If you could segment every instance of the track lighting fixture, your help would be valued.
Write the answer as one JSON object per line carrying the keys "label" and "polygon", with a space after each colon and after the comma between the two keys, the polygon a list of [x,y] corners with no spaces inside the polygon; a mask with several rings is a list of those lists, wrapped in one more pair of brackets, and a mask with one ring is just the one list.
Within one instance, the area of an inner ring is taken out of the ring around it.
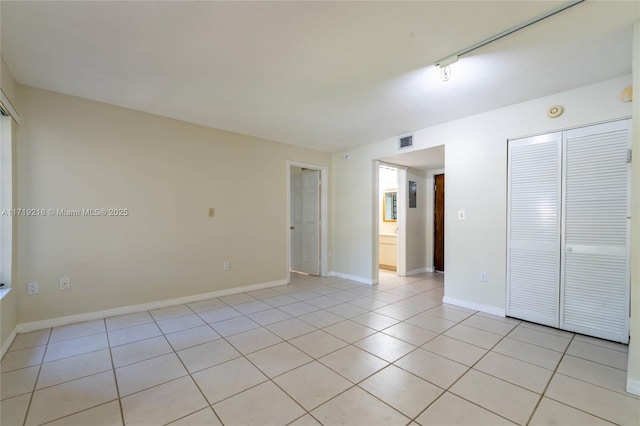
{"label": "track lighting fixture", "polygon": [[448,81],[451,77],[451,70],[450,65],[458,61],[459,57],[488,44],[536,23],[565,10],[585,1],[586,0],[572,0],[533,18],[499,33],[493,36],[468,47],[457,52],[440,60],[435,62],[436,66],[440,67],[442,81]]}

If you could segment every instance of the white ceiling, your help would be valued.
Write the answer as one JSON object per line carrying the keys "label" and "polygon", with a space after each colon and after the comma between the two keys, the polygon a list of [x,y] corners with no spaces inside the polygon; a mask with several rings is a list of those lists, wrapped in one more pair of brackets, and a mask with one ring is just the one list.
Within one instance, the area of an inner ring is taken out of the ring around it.
{"label": "white ceiling", "polygon": [[453,80],[443,84],[433,62],[565,2],[524,1],[412,2],[17,2],[2,0],[2,56],[19,83],[244,134],[329,151],[333,151],[377,141],[461,117],[631,73],[631,24],[640,18],[639,2],[586,2],[471,53],[453,65]]}
{"label": "white ceiling", "polygon": [[445,150],[444,145],[440,145],[431,148],[414,151],[407,153],[399,154],[383,158],[381,160],[388,163],[424,170],[424,171],[442,169],[445,167]]}

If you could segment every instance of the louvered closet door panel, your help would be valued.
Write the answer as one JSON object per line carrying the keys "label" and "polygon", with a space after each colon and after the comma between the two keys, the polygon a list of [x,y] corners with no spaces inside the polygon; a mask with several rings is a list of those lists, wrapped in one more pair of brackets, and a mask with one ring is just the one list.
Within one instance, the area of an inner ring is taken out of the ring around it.
{"label": "louvered closet door panel", "polygon": [[509,172],[508,229],[507,286],[507,315],[551,326],[558,327],[559,309],[560,223],[561,191],[561,133],[557,133],[509,141]]}
{"label": "louvered closet door panel", "polygon": [[630,145],[629,120],[566,131],[564,141],[564,189],[563,193],[564,227],[561,293],[561,328],[594,336],[627,343],[628,339],[629,295],[628,242],[629,238],[628,219],[629,200],[628,193],[629,167],[627,163],[627,150]]}

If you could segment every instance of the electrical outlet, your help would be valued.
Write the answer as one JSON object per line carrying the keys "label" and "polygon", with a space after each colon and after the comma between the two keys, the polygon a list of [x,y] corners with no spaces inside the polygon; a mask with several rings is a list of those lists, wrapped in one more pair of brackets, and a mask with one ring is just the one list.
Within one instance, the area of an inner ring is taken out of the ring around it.
{"label": "electrical outlet", "polygon": [[28,285],[28,294],[37,294],[39,291],[38,283],[36,282],[29,282]]}
{"label": "electrical outlet", "polygon": [[61,279],[60,277],[59,284],[60,290],[69,290],[70,288],[70,278],[68,277],[62,277]]}
{"label": "electrical outlet", "polygon": [[231,268],[231,264],[230,261],[224,261],[223,265],[223,269],[225,270],[229,270]]}

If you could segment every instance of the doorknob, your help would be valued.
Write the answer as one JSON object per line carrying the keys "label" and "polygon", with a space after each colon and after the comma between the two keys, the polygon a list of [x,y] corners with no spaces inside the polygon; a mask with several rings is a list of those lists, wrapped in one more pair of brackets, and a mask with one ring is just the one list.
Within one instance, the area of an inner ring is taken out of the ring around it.
{"label": "doorknob", "polygon": [[290,230],[294,230],[295,229],[294,226],[290,226]]}

